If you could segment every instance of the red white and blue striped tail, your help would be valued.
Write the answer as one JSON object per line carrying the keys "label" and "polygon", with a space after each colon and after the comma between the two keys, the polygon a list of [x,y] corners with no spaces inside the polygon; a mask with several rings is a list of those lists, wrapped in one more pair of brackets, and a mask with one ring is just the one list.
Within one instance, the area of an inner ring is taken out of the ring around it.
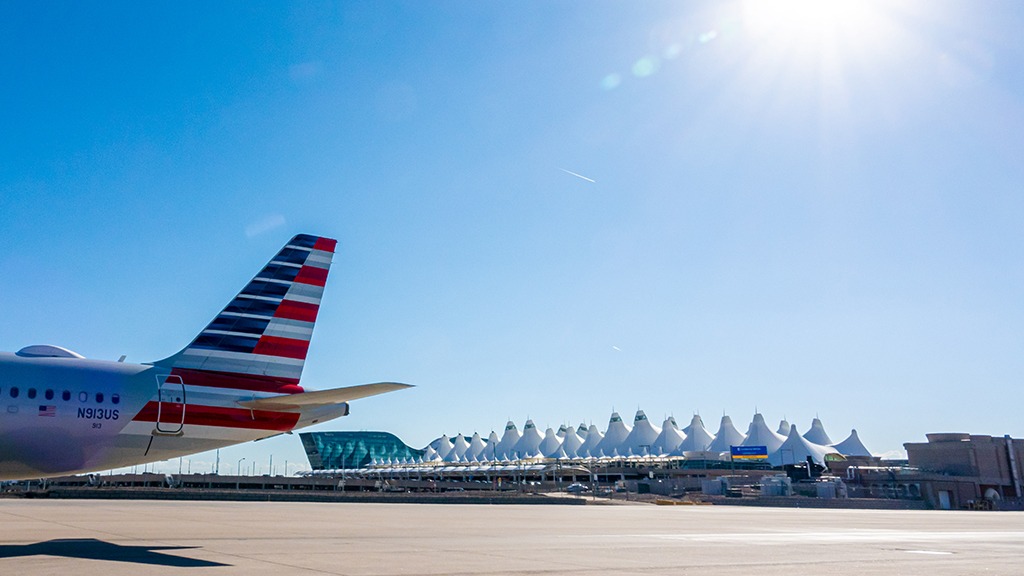
{"label": "red white and blue striped tail", "polygon": [[169,367],[188,384],[277,393],[297,393],[303,391],[298,384],[336,244],[336,240],[308,235],[298,235],[291,239],[202,332],[181,352],[155,364]]}

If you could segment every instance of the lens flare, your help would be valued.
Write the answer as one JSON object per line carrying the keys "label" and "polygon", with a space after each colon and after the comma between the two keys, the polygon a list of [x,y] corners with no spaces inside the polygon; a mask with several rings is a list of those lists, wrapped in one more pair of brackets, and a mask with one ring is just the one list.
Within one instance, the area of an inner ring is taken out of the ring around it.
{"label": "lens flare", "polygon": [[646,77],[656,72],[659,66],[659,62],[657,58],[652,56],[646,56],[637,61],[633,66],[632,69],[633,74],[638,77]]}
{"label": "lens flare", "polygon": [[603,78],[601,82],[601,87],[605,90],[610,90],[615,88],[621,84],[622,79],[620,75],[615,73],[610,73]]}

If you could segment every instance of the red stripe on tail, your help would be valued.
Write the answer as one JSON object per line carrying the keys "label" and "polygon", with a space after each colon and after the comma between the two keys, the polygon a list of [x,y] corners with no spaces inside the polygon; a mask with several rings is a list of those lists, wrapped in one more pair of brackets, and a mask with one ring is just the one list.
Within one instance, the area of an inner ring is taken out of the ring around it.
{"label": "red stripe on tail", "polygon": [[279,305],[273,317],[310,322],[315,322],[318,313],[319,305],[293,301],[283,300]]}
{"label": "red stripe on tail", "polygon": [[303,266],[294,280],[296,282],[323,287],[325,285],[329,270],[324,268],[320,268],[313,266]]}
{"label": "red stripe on tail", "polygon": [[259,339],[253,351],[254,354],[291,358],[304,360],[306,356],[309,343],[308,341],[264,335]]}
{"label": "red stripe on tail", "polygon": [[334,253],[337,244],[337,240],[328,238],[320,237],[315,243],[313,249],[318,250]]}

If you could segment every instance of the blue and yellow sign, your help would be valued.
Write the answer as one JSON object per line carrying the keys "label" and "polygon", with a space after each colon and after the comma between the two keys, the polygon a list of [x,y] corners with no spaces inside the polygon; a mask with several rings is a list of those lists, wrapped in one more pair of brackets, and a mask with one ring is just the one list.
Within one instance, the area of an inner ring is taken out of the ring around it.
{"label": "blue and yellow sign", "polygon": [[731,446],[731,455],[732,459],[752,460],[761,459],[767,459],[768,455],[767,448],[766,446]]}

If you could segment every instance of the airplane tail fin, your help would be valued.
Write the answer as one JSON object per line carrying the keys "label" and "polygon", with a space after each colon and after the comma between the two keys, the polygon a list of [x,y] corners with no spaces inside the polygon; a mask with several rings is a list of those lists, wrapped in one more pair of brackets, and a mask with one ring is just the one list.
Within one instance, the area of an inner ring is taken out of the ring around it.
{"label": "airplane tail fin", "polygon": [[337,240],[309,235],[297,235],[288,242],[202,332],[185,348],[175,355],[153,364],[170,368],[188,384],[278,393],[300,393],[304,390],[298,384]]}

